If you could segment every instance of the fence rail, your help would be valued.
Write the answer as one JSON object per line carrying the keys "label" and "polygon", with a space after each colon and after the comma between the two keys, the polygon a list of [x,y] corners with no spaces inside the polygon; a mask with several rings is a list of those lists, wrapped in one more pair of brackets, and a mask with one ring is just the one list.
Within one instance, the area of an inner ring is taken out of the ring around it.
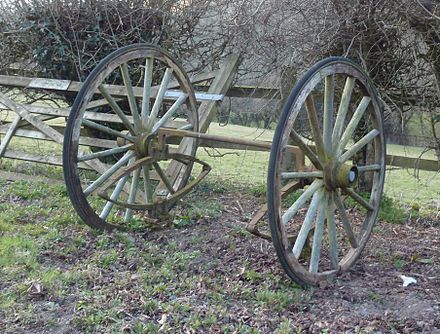
{"label": "fence rail", "polygon": [[[0,133],[3,137],[0,144],[0,157],[56,165],[61,165],[61,157],[43,157],[27,153],[23,153],[5,149],[12,136],[31,138],[39,140],[55,140],[59,144],[64,130],[63,126],[48,126],[46,122],[57,117],[67,118],[71,108],[57,108],[37,107],[1,99],[0,108],[12,110],[17,113],[17,119],[8,121],[2,120],[0,127]],[[81,87],[82,83],[68,80],[62,80],[13,76],[0,75],[0,86],[6,87],[47,91],[61,93],[77,93]],[[386,162],[389,166],[430,171],[440,171],[440,162],[436,160],[417,158],[398,155],[387,155]],[[280,93],[278,89],[246,86],[237,86],[229,89],[226,96],[237,97],[247,97],[269,99],[280,99]],[[217,73],[200,74],[191,80],[199,92],[209,89],[209,84],[201,84],[216,77]],[[105,145],[105,140],[93,138],[94,142],[99,141],[99,146]],[[116,85],[114,89],[124,94],[124,88]],[[230,146],[221,142],[217,148],[224,148]],[[257,148],[248,147],[247,150],[262,150]],[[205,143],[208,147],[215,144],[211,143]],[[25,125],[20,124],[27,121]],[[48,131],[38,131],[42,129]],[[230,148],[239,149],[231,146]]]}

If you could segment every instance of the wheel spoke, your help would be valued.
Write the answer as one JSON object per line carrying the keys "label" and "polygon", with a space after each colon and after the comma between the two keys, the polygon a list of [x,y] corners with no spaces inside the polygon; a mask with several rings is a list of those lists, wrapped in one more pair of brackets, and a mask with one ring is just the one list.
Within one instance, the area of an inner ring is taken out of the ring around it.
{"label": "wheel spoke", "polygon": [[323,233],[328,201],[328,197],[325,193],[322,197],[317,216],[316,221],[314,234],[313,239],[312,251],[310,260],[309,271],[313,273],[318,273],[319,262],[321,250]]}
{"label": "wheel spoke", "polygon": [[157,172],[159,176],[163,182],[170,193],[173,194],[175,193],[173,187],[168,178],[163,171],[157,162],[156,162],[152,164],[154,165],[153,166]]}
{"label": "wheel spoke", "polygon": [[106,171],[99,177],[89,186],[83,191],[86,196],[90,195],[91,193],[97,189],[106,181],[125,164],[134,156],[134,152],[130,151],[129,151],[116,163]]}
{"label": "wheel spoke", "polygon": [[319,158],[318,157],[312,150],[302,139],[295,130],[291,130],[290,135],[291,138],[296,145],[299,146],[304,153],[316,168],[322,170],[322,164]]}
{"label": "wheel spoke", "polygon": [[338,253],[337,236],[335,220],[334,214],[333,193],[330,193],[328,199],[328,204],[326,213],[326,217],[328,234],[330,261],[333,269],[337,269],[339,261],[338,258]]}
{"label": "wheel spoke", "polygon": [[142,167],[143,173],[144,186],[144,190],[146,197],[146,204],[148,204],[152,203],[153,194],[151,181],[150,177],[149,168],[148,166],[144,166]]}
{"label": "wheel spoke", "polygon": [[123,78],[124,84],[127,90],[127,94],[130,108],[133,118],[134,122],[134,127],[137,132],[140,130],[141,122],[135,97],[132,84],[129,73],[127,63],[125,63],[121,65],[121,73]]}
{"label": "wheel spoke", "polygon": [[[85,108],[85,110],[89,110],[100,107],[107,106],[109,105],[109,101],[105,98],[101,99],[94,100],[89,102]],[[116,102],[123,100],[120,98],[112,99]],[[102,84],[98,87],[98,90],[100,90],[100,86],[102,85],[102,86],[106,87],[106,85]]]}
{"label": "wheel spoke", "polygon": [[380,134],[379,130],[375,129],[373,129],[352,146],[344,153],[338,158],[338,162],[342,164],[343,163],[344,163],[370,142],[377,136]]}
{"label": "wheel spoke", "polygon": [[151,90],[151,86],[153,73],[153,58],[146,58],[145,68],[144,75],[144,80],[143,93],[142,102],[141,115],[142,127],[146,130],[149,113],[150,105]]}
{"label": "wheel spoke", "polygon": [[172,117],[183,103],[184,103],[188,96],[187,94],[182,94],[174,103],[170,108],[154,126],[151,132],[154,134],[158,131],[160,127],[164,126],[167,121]]}
{"label": "wheel spoke", "polygon": [[309,121],[317,151],[320,159],[325,160],[326,154],[325,155],[324,145],[321,133],[319,126],[319,122],[316,111],[314,100],[312,93],[310,93],[306,100],[306,107],[308,114]]}
{"label": "wheel spoke", "polygon": [[311,178],[322,178],[323,176],[323,172],[321,171],[314,171],[312,172],[285,172],[281,173],[281,178],[284,179],[292,179]]}
{"label": "wheel spoke", "polygon": [[[128,199],[128,204],[134,204],[135,202],[136,195],[139,181],[139,179],[141,168],[138,168],[133,172],[133,176]],[[128,223],[132,216],[133,212],[133,210],[129,208],[127,208],[125,212],[124,218],[124,222]]]}
{"label": "wheel spoke", "polygon": [[105,86],[101,84],[99,87],[99,90],[104,97],[107,101],[112,109],[119,117],[123,123],[125,125],[132,135],[135,135],[135,131],[132,124],[115,100],[108,91]]}
{"label": "wheel spoke", "polygon": [[345,210],[344,206],[339,194],[334,194],[333,199],[336,206],[338,210],[340,217],[342,221],[345,232],[348,238],[350,243],[353,248],[357,248],[358,246],[357,240],[356,238],[348,217]]}
{"label": "wheel spoke", "polygon": [[331,138],[332,134],[331,129],[332,129],[334,100],[334,75],[330,75],[325,78],[324,103],[323,129],[323,136],[324,146],[327,153],[329,155],[331,154],[332,146],[331,142],[332,142]]}
{"label": "wheel spoke", "polygon": [[178,130],[189,130],[193,129],[193,124],[187,124],[185,125],[184,125],[178,128]]}
{"label": "wheel spoke", "polygon": [[292,251],[295,257],[299,258],[305,243],[308,235],[315,219],[317,211],[323,196],[323,191],[321,190],[314,193],[310,204],[305,218],[300,230],[296,238],[294,246]]}
{"label": "wheel spoke", "polygon": [[371,100],[371,98],[367,96],[364,96],[361,101],[352,117],[343,134],[337,148],[336,155],[339,155],[339,151],[340,153],[346,146],[348,142],[352,137],[352,136],[369,104]]}
{"label": "wheel spoke", "polygon": [[347,77],[341,99],[333,131],[332,138],[332,142],[333,152],[335,152],[337,145],[338,145],[342,130],[348,110],[350,101],[354,86],[355,78],[351,77]]}
{"label": "wheel spoke", "polygon": [[[125,176],[119,180],[115,188],[110,197],[111,201],[116,201],[123,189],[125,184],[128,180],[128,176]],[[113,202],[109,201],[108,200],[102,211],[99,217],[104,220],[107,219],[108,216],[114,204]]]}
{"label": "wheel spoke", "polygon": [[374,209],[372,205],[362,197],[358,194],[351,188],[346,188],[342,189],[343,192],[351,197],[357,202],[369,211],[373,211]]}
{"label": "wheel spoke", "polygon": [[381,170],[381,165],[377,164],[373,164],[371,165],[357,166],[359,172],[379,171]]}
{"label": "wheel spoke", "polygon": [[[64,138],[63,161],[68,194],[81,219],[88,225],[96,228],[109,230],[123,226],[125,222],[133,220],[140,210],[146,210],[145,215],[157,216],[163,210],[168,210],[172,204],[192,188],[209,171],[209,167],[195,158],[198,142],[196,138],[184,138],[177,149],[171,147],[169,154],[156,155],[146,147],[152,138],[164,127],[177,128],[184,126],[194,132],[198,131],[197,114],[197,102],[192,84],[184,70],[166,51],[157,46],[149,44],[139,44],[121,48],[107,56],[90,74],[87,79],[87,85],[82,85],[73,104]],[[187,165],[183,166],[172,157],[179,156],[176,152],[189,156]],[[193,164],[196,169],[201,165],[203,169],[196,181],[191,179]],[[77,173],[78,168],[91,169],[86,173]],[[230,66],[236,66],[236,58],[231,58]],[[202,76],[196,80],[212,80],[207,76]],[[169,171],[167,167],[175,165],[179,167]],[[169,144],[175,147],[178,143],[174,142]],[[220,98],[222,94],[217,94],[216,99]]]}
{"label": "wheel spoke", "polygon": [[85,155],[79,156],[78,158],[78,162],[81,162],[95,159],[110,156],[114,154],[121,153],[125,152],[133,147],[133,144],[129,144],[123,146],[97,152]]}
{"label": "wheel spoke", "polygon": [[172,75],[173,71],[171,68],[167,68],[166,70],[158,91],[152,110],[147,123],[147,131],[151,130],[156,120],[158,114],[167,88]]}
{"label": "wheel spoke", "polygon": [[290,220],[297,212],[314,194],[323,184],[324,183],[320,180],[315,180],[293,204],[283,215],[282,218],[282,223],[287,224]]}
{"label": "wheel spoke", "polygon": [[[290,278],[301,285],[317,285],[324,280],[349,270],[357,260],[364,247],[376,221],[383,185],[385,168],[383,162],[385,157],[383,127],[377,95],[370,85],[367,74],[350,60],[342,58],[330,58],[319,62],[307,72],[294,88],[283,110],[280,123],[275,131],[268,172],[268,197],[269,223],[275,250],[283,268]],[[298,161],[307,167],[301,168],[289,168],[293,148],[303,151]],[[298,191],[287,197],[282,195],[284,187],[290,183],[297,183]],[[249,225],[248,230],[263,234],[256,227],[264,212],[263,208]],[[372,183],[365,196],[361,188],[361,182]]]}
{"label": "wheel spoke", "polygon": [[108,127],[94,122],[86,119],[82,119],[82,124],[84,125],[95,129],[106,133],[114,136],[124,138],[132,142],[134,142],[134,137],[119,131],[113,129]]}

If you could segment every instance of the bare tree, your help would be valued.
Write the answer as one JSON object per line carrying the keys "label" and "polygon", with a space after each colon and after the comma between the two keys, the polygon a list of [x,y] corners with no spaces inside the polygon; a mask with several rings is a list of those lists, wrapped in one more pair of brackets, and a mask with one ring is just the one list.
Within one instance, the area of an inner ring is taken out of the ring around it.
{"label": "bare tree", "polygon": [[[439,47],[440,17],[439,2],[432,0],[283,0],[149,0],[16,0],[0,4],[0,50],[2,54],[0,69],[4,71],[13,61],[36,63],[36,71],[82,79],[103,56],[120,46],[136,42],[154,42],[170,50],[185,63],[185,67],[193,72],[216,68],[222,58],[233,52],[240,52],[244,58],[236,80],[250,84],[281,87],[281,98],[286,97],[299,75],[318,59],[331,55],[341,55],[356,59],[368,72],[381,93],[386,110],[389,130],[395,134],[395,140],[408,140],[408,125],[415,115],[423,118],[424,131],[429,134],[426,145],[440,154],[439,141],[440,51]],[[278,102],[257,108],[259,117],[257,121],[267,126],[282,103]]]}

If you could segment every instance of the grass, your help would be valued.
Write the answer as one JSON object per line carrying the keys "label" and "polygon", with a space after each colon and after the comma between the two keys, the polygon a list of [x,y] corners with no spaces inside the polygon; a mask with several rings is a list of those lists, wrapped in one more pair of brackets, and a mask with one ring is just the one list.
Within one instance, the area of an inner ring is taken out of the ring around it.
{"label": "grass", "polygon": [[[411,207],[415,205],[421,207],[421,212],[430,213],[440,211],[440,176],[438,172],[420,171],[390,168],[386,173],[384,193],[387,197],[391,198],[404,206]],[[199,149],[199,157],[214,167],[211,173],[214,177],[229,180],[235,183],[245,184],[252,192],[264,194],[267,175],[267,169],[269,158],[269,153],[265,152],[240,151],[221,149],[214,152],[210,149],[209,153],[218,155],[227,154],[226,156],[212,157],[205,150]],[[218,135],[235,136],[248,139],[271,140],[273,134],[273,130],[262,130],[231,125],[223,127],[213,124],[210,128],[210,133]],[[423,148],[416,147],[393,145],[387,145],[387,154],[392,154],[411,157],[420,157]],[[435,160],[434,152],[430,151],[423,155],[423,158]]]}
{"label": "grass", "polygon": [[438,172],[418,171],[418,176],[415,176],[413,170],[389,170],[386,175],[384,190],[387,195],[395,200],[399,203],[411,207],[420,207],[421,211],[434,212],[440,210],[440,176]]}
{"label": "grass", "polygon": [[[198,157],[207,162],[213,167],[209,175],[215,179],[220,178],[236,185],[240,184],[248,188],[259,189],[262,194],[266,183],[269,152],[242,151],[223,149],[209,149],[199,148]],[[396,200],[403,205],[410,206],[417,205],[423,211],[431,212],[440,210],[440,178],[438,173],[434,172],[399,169],[388,169],[386,176],[385,192],[387,196]],[[220,126],[214,122],[209,129],[210,134],[229,136],[253,140],[272,140],[273,130],[256,129],[234,125]],[[37,174],[52,178],[62,179],[62,171],[60,167],[30,164],[2,159],[2,169],[23,172],[29,174]],[[32,140],[14,137],[10,144],[11,148],[44,155],[61,155],[61,146],[52,142]],[[423,150],[418,147],[387,145],[387,153],[392,154],[411,157],[419,157]],[[435,154],[430,150],[421,157],[435,160]]]}
{"label": "grass", "polygon": [[[199,185],[198,191],[187,196],[184,205],[178,207],[169,219],[166,230],[147,229],[142,222],[133,221],[126,232],[100,233],[89,229],[79,221],[67,197],[64,183],[34,182],[30,181],[0,182],[0,316],[0,329],[3,321],[11,334],[19,328],[57,332],[64,330],[66,318],[74,331],[87,333],[106,332],[156,333],[181,331],[186,332],[259,333],[262,324],[272,332],[281,333],[302,332],[283,316],[288,309],[300,309],[300,305],[308,299],[309,292],[303,291],[285,279],[276,262],[260,266],[249,250],[239,248],[250,236],[239,226],[232,227],[228,233],[216,233],[215,226],[204,226],[206,220],[219,218],[226,209],[216,198],[242,192],[264,199],[268,153],[256,152],[240,152],[239,156],[232,154],[216,158],[201,150],[198,155],[215,167],[210,176]],[[387,174],[386,192],[380,218],[392,222],[400,222],[406,214],[399,205],[407,200],[407,196],[413,196],[411,208],[421,211],[424,207],[435,203],[440,187],[432,189],[438,180],[438,174],[420,173],[421,181],[416,181],[417,191],[406,188],[413,179],[407,171],[393,170]],[[18,166],[33,174],[38,173],[58,179],[62,177],[61,168],[42,166],[37,169],[21,162],[2,162],[2,166],[13,170]],[[218,134],[239,133],[248,138],[270,139],[271,133],[233,127],[227,129],[214,126],[211,130]],[[407,264],[396,259],[393,267],[400,268]],[[248,313],[239,318],[242,308]],[[220,150],[222,154],[236,151]],[[431,260],[422,258],[418,262]]]}
{"label": "grass", "polygon": [[[98,233],[79,222],[67,197],[64,185],[25,181],[7,182],[2,180],[0,198],[0,322],[7,326],[6,333],[12,333],[24,328],[29,332],[47,331],[58,332],[66,328],[65,320],[73,331],[87,333],[118,333],[122,332],[141,333],[175,332],[179,329],[190,332],[259,333],[258,324],[245,324],[240,321],[230,321],[230,309],[237,306],[252,309],[255,317],[264,318],[269,314],[278,319],[286,308],[301,302],[304,292],[278,274],[271,273],[272,268],[256,269],[255,264],[239,258],[229,260],[238,264],[225,264],[218,260],[217,251],[234,247],[237,241],[251,237],[245,234],[217,235],[195,232],[181,221],[187,219],[188,225],[201,224],[208,217],[217,217],[225,208],[209,194],[223,194],[226,190],[216,182],[204,182],[197,193],[190,194],[186,205],[177,209],[167,228],[161,231],[130,229],[126,232]],[[273,325],[274,331],[278,326],[276,320]]]}

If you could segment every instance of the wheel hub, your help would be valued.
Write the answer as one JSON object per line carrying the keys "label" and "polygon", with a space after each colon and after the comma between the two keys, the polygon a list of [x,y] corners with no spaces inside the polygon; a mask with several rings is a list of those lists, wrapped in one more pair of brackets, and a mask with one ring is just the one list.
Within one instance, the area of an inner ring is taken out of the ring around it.
{"label": "wheel hub", "polygon": [[[150,134],[145,132],[137,135],[134,141],[134,149],[138,158],[141,158],[151,156],[154,151],[155,145],[158,141],[157,135]],[[122,137],[118,137],[116,141],[118,146],[121,147],[126,145],[130,143],[128,140]]]}
{"label": "wheel hub", "polygon": [[328,163],[324,168],[324,181],[325,185],[328,190],[333,190],[337,188],[346,188],[350,187],[356,183],[358,178],[358,168],[353,165],[346,164]]}
{"label": "wheel hub", "polygon": [[135,151],[138,157],[140,158],[145,157],[149,157],[147,156],[152,155],[153,147],[152,145],[156,142],[157,142],[157,136],[155,136],[150,133],[141,133],[141,134],[137,136],[134,143],[135,145]]}

